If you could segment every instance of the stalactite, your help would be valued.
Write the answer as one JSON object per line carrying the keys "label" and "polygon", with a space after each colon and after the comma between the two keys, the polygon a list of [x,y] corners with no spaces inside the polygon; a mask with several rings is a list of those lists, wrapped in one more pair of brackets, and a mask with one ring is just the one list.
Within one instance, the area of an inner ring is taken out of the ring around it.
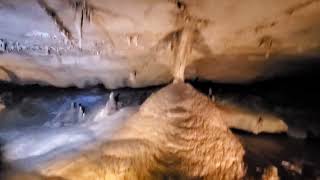
{"label": "stalactite", "polygon": [[93,7],[88,4],[87,0],[78,0],[76,1],[68,1],[75,10],[75,20],[74,20],[78,38],[78,45],[80,49],[82,48],[83,32],[84,21],[86,20],[89,22],[90,22],[92,13],[93,11]]}

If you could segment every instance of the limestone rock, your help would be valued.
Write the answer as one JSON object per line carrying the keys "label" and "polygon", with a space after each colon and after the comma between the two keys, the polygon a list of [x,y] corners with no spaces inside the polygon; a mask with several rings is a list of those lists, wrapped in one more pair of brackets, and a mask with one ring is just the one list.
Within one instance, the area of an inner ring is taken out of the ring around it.
{"label": "limestone rock", "polygon": [[288,127],[286,123],[279,117],[270,113],[264,112],[257,112],[240,106],[234,103],[228,103],[218,104],[221,110],[223,118],[226,122],[230,128],[238,129],[250,132],[255,134],[264,133],[283,133],[288,131]]}
{"label": "limestone rock", "polygon": [[[140,0],[125,0],[120,2],[113,0],[87,0],[83,1],[65,0],[50,1],[44,0],[17,0],[8,2],[0,1],[0,40],[0,80],[22,84],[47,84],[60,87],[76,86],[81,87],[100,83],[109,88],[128,87],[139,87],[163,84],[172,81],[175,67],[181,63],[175,60],[187,55],[186,69],[185,73],[180,75],[188,79],[198,78],[217,82],[232,83],[244,83],[286,74],[309,63],[318,62],[311,60],[319,58],[320,36],[319,37],[320,26],[319,21],[320,11],[319,0],[273,0],[255,1],[247,0],[239,1],[187,0],[171,1],[156,0],[152,1]],[[184,41],[186,32],[189,28],[192,39]],[[180,45],[187,41],[186,49]],[[190,54],[186,55],[182,49],[186,50]],[[8,48],[4,48],[4,39]]]}

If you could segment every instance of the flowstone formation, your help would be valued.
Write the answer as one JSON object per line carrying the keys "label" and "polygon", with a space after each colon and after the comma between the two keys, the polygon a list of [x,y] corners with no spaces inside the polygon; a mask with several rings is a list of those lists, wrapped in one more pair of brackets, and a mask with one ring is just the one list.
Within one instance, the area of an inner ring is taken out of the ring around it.
{"label": "flowstone formation", "polygon": [[194,178],[215,179],[241,179],[246,173],[243,158],[244,154],[244,150],[238,139],[232,134],[222,117],[218,108],[209,98],[199,93],[189,85],[182,83],[174,83],[162,89],[150,97],[141,107],[138,113],[129,119],[119,131],[115,133],[111,140],[89,152],[82,154],[75,158],[70,159],[63,162],[56,162],[40,170],[41,173],[48,176],[59,176],[68,179],[98,179],[102,178],[109,179],[156,179],[175,178],[190,179]]}

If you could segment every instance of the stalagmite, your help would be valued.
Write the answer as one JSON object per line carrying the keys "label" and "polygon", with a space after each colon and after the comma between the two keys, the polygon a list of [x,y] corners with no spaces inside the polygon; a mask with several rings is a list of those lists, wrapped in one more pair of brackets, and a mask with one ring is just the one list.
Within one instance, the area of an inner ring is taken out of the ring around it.
{"label": "stalagmite", "polygon": [[81,122],[85,120],[85,111],[84,107],[80,104],[79,103],[78,116],[78,121],[80,121]]}
{"label": "stalagmite", "polygon": [[109,96],[109,99],[107,103],[106,104],[106,108],[105,106],[107,114],[107,115],[111,115],[112,114],[118,110],[117,104],[117,100],[116,102],[115,96],[113,92],[111,92]]}
{"label": "stalagmite", "polygon": [[278,169],[274,166],[270,166],[266,168],[265,168],[263,173],[262,180],[280,180],[280,177],[278,175]]}

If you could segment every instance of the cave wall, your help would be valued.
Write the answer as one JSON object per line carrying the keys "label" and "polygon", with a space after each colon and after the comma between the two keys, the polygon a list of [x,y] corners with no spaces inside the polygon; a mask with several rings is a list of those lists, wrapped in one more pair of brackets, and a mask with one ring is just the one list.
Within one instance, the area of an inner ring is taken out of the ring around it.
{"label": "cave wall", "polygon": [[236,83],[244,83],[286,74],[304,64],[315,61],[319,58],[320,42],[320,0],[264,0],[260,1],[250,0],[237,1],[207,0],[187,0],[183,1],[165,0],[49,0],[0,0],[0,80],[22,84],[47,84],[60,87],[75,86],[81,87],[102,83],[108,88],[115,88],[127,86],[138,87],[154,85],[166,83],[172,80],[177,55],[182,42],[182,32],[187,28],[192,27],[192,48],[188,54],[188,61],[185,74],[188,79],[198,78],[217,82]]}

